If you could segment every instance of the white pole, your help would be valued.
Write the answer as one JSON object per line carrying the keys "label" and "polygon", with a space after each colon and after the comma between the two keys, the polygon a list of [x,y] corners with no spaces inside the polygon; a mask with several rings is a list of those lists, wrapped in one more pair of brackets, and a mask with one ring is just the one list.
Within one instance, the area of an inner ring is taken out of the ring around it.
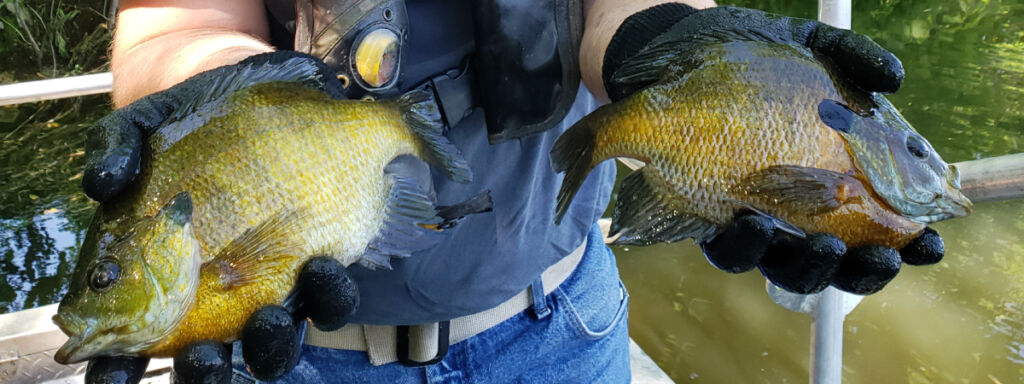
{"label": "white pole", "polygon": [[[845,293],[833,287],[828,287],[821,294],[811,325],[812,339],[810,363],[812,367],[810,380],[812,384],[838,384],[842,382],[843,353],[842,349],[843,339],[843,325],[846,313],[843,307]],[[840,28],[849,29],[851,25],[852,0],[819,0],[819,21]]]}
{"label": "white pole", "polygon": [[55,79],[53,79],[18,83],[0,86],[0,105],[8,105],[54,99],[111,92],[113,80],[111,72],[103,73]]}
{"label": "white pole", "polygon": [[847,29],[851,29],[851,18],[852,4],[851,0],[819,0],[819,5],[818,20],[822,22],[838,28]]}
{"label": "white pole", "polygon": [[845,315],[843,308],[844,297],[845,293],[833,287],[828,287],[821,293],[811,326],[812,335],[810,364],[811,368],[811,384],[837,384],[842,382],[843,347],[843,327]]}

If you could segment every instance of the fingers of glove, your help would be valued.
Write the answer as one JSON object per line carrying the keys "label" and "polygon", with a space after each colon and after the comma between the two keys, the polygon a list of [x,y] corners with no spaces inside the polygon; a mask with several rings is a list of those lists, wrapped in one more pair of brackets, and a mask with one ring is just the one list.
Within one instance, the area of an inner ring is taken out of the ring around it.
{"label": "fingers of glove", "polygon": [[359,295],[358,288],[345,267],[335,259],[323,255],[312,259],[305,264],[299,276],[301,302],[298,313],[302,316],[309,317],[317,328],[324,331],[332,331],[342,327],[347,323],[350,316],[359,306]]}
{"label": "fingers of glove", "polygon": [[158,93],[143,98],[124,108],[113,112],[101,119],[88,130],[85,151],[86,164],[83,176],[83,189],[87,196],[99,202],[104,202],[124,189],[134,178],[138,174],[143,141],[167,119],[176,104],[173,99],[164,93]]}
{"label": "fingers of glove", "polygon": [[845,77],[861,88],[868,91],[887,93],[896,92],[900,87],[905,75],[902,65],[896,56],[866,36],[849,30],[837,28],[824,24],[813,22],[816,28],[808,37],[806,45],[815,51],[829,57]]}
{"label": "fingers of glove", "polygon": [[899,251],[902,261],[911,265],[929,265],[937,263],[943,258],[945,250],[944,243],[941,237],[937,232],[930,228],[926,228],[920,235]]}
{"label": "fingers of glove", "polygon": [[242,343],[242,355],[248,370],[258,380],[273,380],[279,378],[292,370],[298,361],[301,345],[301,337],[300,330],[293,317],[284,307],[276,305],[267,305],[254,312],[243,327],[241,339]]}
{"label": "fingers of glove", "polygon": [[230,383],[233,371],[231,365],[231,346],[212,340],[193,342],[178,352],[174,358],[173,382],[177,384],[201,384]]}
{"label": "fingers of glove", "polygon": [[852,293],[862,295],[872,294],[879,291],[898,274],[901,263],[899,255],[896,250],[888,247],[873,245],[852,248],[843,259],[832,285],[841,290]]}
{"label": "fingers of glove", "polygon": [[104,202],[121,191],[138,174],[142,142],[142,134],[132,121],[127,112],[120,110],[105,117],[88,130],[85,148],[85,158],[86,164],[83,176],[82,186],[87,196],[99,202]]}
{"label": "fingers of glove", "polygon": [[759,267],[763,275],[775,285],[792,292],[803,294],[819,292],[832,283],[844,254],[847,250],[845,244],[838,237],[826,233],[810,235],[805,239],[798,238],[783,232],[779,231],[774,242],[768,249],[761,261]]}
{"label": "fingers of glove", "polygon": [[756,267],[772,242],[775,235],[775,227],[771,219],[762,215],[752,214],[747,214],[738,217],[726,226],[722,232],[709,241],[701,244],[704,255],[712,265],[721,270],[732,273],[740,273],[748,271]]}
{"label": "fingers of glove", "polygon": [[115,357],[100,357],[90,360],[87,367],[85,375],[85,384],[136,384],[140,382],[147,366],[149,362],[149,358],[137,357],[126,357],[119,356]]}

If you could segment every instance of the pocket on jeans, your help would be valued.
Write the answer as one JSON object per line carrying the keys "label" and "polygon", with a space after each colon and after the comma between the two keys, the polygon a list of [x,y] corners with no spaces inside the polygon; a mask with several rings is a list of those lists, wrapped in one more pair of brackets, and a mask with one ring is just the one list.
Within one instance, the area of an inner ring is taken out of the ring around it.
{"label": "pocket on jeans", "polygon": [[557,288],[554,292],[561,307],[561,314],[567,317],[568,322],[579,336],[586,339],[599,339],[611,333],[626,314],[628,307],[629,296],[622,282],[615,276],[615,284],[604,284],[600,287],[590,287],[597,289],[582,290],[575,292],[571,289]]}

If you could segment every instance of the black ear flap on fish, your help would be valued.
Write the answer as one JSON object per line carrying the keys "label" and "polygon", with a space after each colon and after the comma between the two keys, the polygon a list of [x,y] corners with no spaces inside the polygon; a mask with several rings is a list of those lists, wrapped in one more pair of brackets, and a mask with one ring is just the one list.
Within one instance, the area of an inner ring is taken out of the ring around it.
{"label": "black ear flap on fish", "polygon": [[619,235],[612,244],[619,245],[649,245],[657,243],[668,243],[680,241],[692,237],[698,242],[703,242],[717,231],[717,226],[701,218],[680,213],[668,205],[651,185],[655,176],[644,167],[630,174],[623,180],[620,191],[617,195],[610,236]]}
{"label": "black ear flap on fish", "polygon": [[162,209],[161,207],[160,215],[166,217],[179,226],[183,226],[191,221],[193,210],[193,206],[192,201],[188,192],[178,192]]}
{"label": "black ear flap on fish", "polygon": [[827,99],[820,102],[818,106],[818,111],[821,121],[834,130],[844,133],[850,133],[853,120],[858,117],[853,111],[835,100]]}

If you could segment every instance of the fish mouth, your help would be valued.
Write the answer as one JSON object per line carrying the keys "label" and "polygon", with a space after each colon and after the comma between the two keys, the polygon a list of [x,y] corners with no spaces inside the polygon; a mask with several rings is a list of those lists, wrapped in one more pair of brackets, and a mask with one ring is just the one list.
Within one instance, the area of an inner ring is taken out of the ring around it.
{"label": "fish mouth", "polygon": [[925,216],[917,218],[917,221],[927,224],[949,219],[967,216],[973,210],[973,203],[958,190],[952,190],[945,193],[936,195],[936,198],[929,204],[933,207]]}
{"label": "fish mouth", "polygon": [[108,346],[113,338],[105,337],[93,327],[85,325],[75,317],[58,314],[51,319],[65,334],[69,335],[68,341],[64,343],[54,355],[54,360],[59,363],[67,365],[84,361],[96,356]]}

